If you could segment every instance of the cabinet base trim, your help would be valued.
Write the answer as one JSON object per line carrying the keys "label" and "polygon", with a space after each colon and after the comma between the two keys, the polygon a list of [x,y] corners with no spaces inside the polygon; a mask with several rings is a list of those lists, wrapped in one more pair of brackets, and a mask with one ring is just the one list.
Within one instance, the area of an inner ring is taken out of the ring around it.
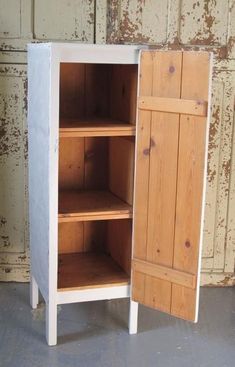
{"label": "cabinet base trim", "polygon": [[98,288],[89,289],[83,290],[65,291],[61,292],[57,292],[57,304],[77,303],[81,302],[94,301],[111,299],[126,298],[130,297],[130,285],[126,285],[122,286],[117,286]]}

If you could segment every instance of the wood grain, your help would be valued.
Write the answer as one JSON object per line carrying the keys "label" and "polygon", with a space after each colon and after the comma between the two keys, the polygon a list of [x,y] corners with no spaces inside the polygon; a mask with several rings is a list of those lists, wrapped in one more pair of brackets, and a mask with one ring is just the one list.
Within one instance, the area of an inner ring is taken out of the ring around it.
{"label": "wood grain", "polygon": [[60,140],[59,147],[59,187],[62,189],[82,189],[84,186],[84,147],[85,147],[83,138],[70,140],[65,139]]}
{"label": "wood grain", "polygon": [[92,137],[86,137],[84,144],[84,189],[89,190],[104,190],[108,189],[108,139],[103,137],[98,138]]}
{"label": "wood grain", "polygon": [[176,98],[170,98],[154,97],[148,96],[146,97],[138,97],[138,108],[145,110],[165,112],[172,113],[185,114],[201,116],[207,116],[207,102],[200,100],[191,100]]}
{"label": "wood grain", "polygon": [[83,222],[72,222],[70,223],[60,223],[58,227],[58,251],[60,254],[67,253],[71,253],[80,252],[84,251],[84,226]]}
{"label": "wood grain", "polygon": [[[134,220],[134,244],[133,253],[134,257],[145,259],[146,257],[147,233],[148,203],[149,168],[150,133],[151,112],[147,111],[138,111],[137,132],[136,162],[135,175]],[[153,64],[152,60],[153,54],[150,52],[141,52],[139,79],[139,95],[152,95],[152,90]],[[139,280],[144,282],[144,278]]]}
{"label": "wood grain", "polygon": [[73,290],[86,288],[86,289],[99,287],[123,285],[129,283],[129,276],[114,262],[110,256],[98,253],[87,252],[87,253],[59,255],[58,286],[58,290],[61,291]]}
{"label": "wood grain", "polygon": [[132,218],[132,207],[107,191],[86,191],[68,190],[64,190],[59,193],[59,222],[73,221],[96,220],[102,220],[105,218],[109,219],[122,218]]}
{"label": "wood grain", "polygon": [[[139,105],[137,129],[137,155],[136,169],[139,173],[136,177],[136,184],[139,189],[136,193],[134,211],[134,236],[133,285],[132,292],[133,300],[194,322],[196,318],[196,305],[198,298],[198,265],[202,204],[202,197],[205,155],[206,117],[205,109],[208,101],[209,53],[142,51],[149,56],[141,58],[141,62],[149,61],[146,71],[141,73],[140,86],[146,74],[146,81],[149,85],[149,92],[141,93],[139,98],[145,106]],[[145,150],[149,164],[143,164],[143,157],[138,152],[143,149],[146,139],[143,133],[148,130],[149,148]],[[195,101],[203,101],[203,109],[195,112]],[[144,176],[149,173],[149,180]],[[141,171],[145,175],[141,178]],[[145,70],[142,64],[141,71]]]}
{"label": "wood grain", "polygon": [[110,118],[94,118],[88,119],[65,119],[61,120],[60,125],[60,138],[67,138],[99,136],[135,136],[135,126],[122,122],[118,120],[114,120]]}
{"label": "wood grain", "polygon": [[85,115],[85,64],[81,64],[79,63],[75,64],[71,63],[61,63],[60,66],[60,117],[72,118],[77,117],[77,118]]}
{"label": "wood grain", "polygon": [[111,67],[109,87],[110,93],[110,114],[113,118],[128,122],[134,125],[136,124],[136,110],[137,88],[137,77],[138,69],[137,65],[112,65]]}
{"label": "wood grain", "polygon": [[111,192],[124,201],[133,206],[134,173],[135,153],[135,141],[131,139],[119,138],[115,137],[109,139],[109,188]]}
{"label": "wood grain", "polygon": [[192,274],[181,271],[176,270],[172,268],[152,263],[149,262],[149,261],[145,261],[136,259],[132,261],[133,270],[138,272],[152,276],[155,278],[159,278],[160,279],[165,280],[193,289],[195,289],[196,283],[196,276]]}
{"label": "wood grain", "polygon": [[[152,147],[150,153],[150,163],[148,221],[147,237],[148,239],[146,259],[152,263],[172,267],[174,246],[175,206],[177,171],[178,138],[179,122],[179,115],[152,111],[151,136]],[[163,97],[170,96],[172,99],[180,97],[182,54],[178,52],[160,52],[154,54],[153,63],[153,84],[152,95]],[[164,279],[148,276],[146,279],[146,286],[148,290],[146,293],[146,303],[151,299],[151,306],[160,307],[162,311],[165,304],[167,313],[170,308],[171,282]],[[159,292],[163,296],[152,298],[147,295]],[[174,72],[170,72],[173,68]]]}
{"label": "wood grain", "polygon": [[107,221],[107,248],[106,246],[107,251],[117,263],[121,267],[129,276],[131,272],[131,263],[132,241],[132,220],[125,220],[121,219],[123,220]]}
{"label": "wood grain", "polygon": [[[179,147],[178,170],[177,200],[176,211],[175,244],[173,267],[176,269],[193,272],[197,277],[198,273],[198,266],[200,239],[203,183],[205,159],[206,118],[193,116],[182,115],[180,118],[180,128]],[[208,94],[209,72],[210,64],[209,53],[198,53],[183,53],[183,64],[182,75],[181,98],[195,98],[208,99]],[[196,313],[197,291],[190,291],[184,287],[173,284],[172,295],[171,313],[178,316],[194,321],[197,317]]]}

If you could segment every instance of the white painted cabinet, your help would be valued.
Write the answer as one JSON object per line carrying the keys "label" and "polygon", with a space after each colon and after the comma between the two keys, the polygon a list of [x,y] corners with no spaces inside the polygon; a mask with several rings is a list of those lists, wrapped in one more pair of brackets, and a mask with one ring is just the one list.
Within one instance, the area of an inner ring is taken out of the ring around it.
{"label": "white painted cabinet", "polygon": [[197,321],[198,308],[200,261],[205,185],[205,162],[208,132],[207,125],[208,97],[211,54],[204,52],[184,52],[147,50],[137,46],[102,46],[55,43],[46,43],[28,46],[29,107],[28,113],[29,131],[29,183],[31,274],[31,303],[33,308],[37,308],[39,288],[46,303],[47,315],[47,339],[49,345],[55,345],[57,338],[57,304],[130,297],[130,334],[137,331],[137,307],[140,303],[191,321]]}

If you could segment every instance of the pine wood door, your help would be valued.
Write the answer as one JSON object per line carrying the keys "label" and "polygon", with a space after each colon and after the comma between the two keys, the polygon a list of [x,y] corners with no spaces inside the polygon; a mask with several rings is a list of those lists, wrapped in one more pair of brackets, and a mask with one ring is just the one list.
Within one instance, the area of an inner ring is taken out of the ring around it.
{"label": "pine wood door", "polygon": [[187,320],[197,321],[199,288],[200,258],[202,235],[203,213],[205,189],[207,133],[209,83],[211,66],[211,54],[206,52],[153,51],[149,50],[141,53],[140,62],[138,108],[136,169],[135,182],[134,226],[134,244],[132,264],[132,299],[147,306],[158,309]]}

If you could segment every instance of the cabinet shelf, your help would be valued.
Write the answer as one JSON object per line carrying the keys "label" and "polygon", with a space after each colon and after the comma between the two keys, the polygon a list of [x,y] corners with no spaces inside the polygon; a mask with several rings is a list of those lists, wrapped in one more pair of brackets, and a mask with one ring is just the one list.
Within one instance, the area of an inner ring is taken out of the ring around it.
{"label": "cabinet shelf", "polygon": [[117,264],[110,256],[100,253],[77,253],[75,254],[63,254],[59,255],[58,276],[58,291],[63,291],[104,287],[123,285],[129,284],[129,277]]}
{"label": "cabinet shelf", "polygon": [[100,220],[119,219],[132,218],[132,207],[108,191],[90,191],[68,190],[62,190],[59,194],[59,214],[58,218],[59,222],[87,221],[94,220]]}
{"label": "cabinet shelf", "polygon": [[122,122],[122,121],[105,118],[91,118],[89,119],[61,119],[60,124],[60,137],[63,138],[79,137],[112,136],[135,136],[136,127],[134,125]]}

